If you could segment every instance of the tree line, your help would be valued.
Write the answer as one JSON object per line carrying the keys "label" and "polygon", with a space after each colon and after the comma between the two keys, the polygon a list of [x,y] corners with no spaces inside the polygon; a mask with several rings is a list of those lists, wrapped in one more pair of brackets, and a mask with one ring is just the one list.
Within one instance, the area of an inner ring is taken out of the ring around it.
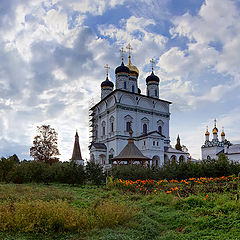
{"label": "tree line", "polygon": [[233,174],[237,175],[240,171],[240,163],[231,161],[223,154],[220,154],[218,159],[204,160],[197,162],[169,162],[160,167],[145,167],[138,165],[124,165],[114,166],[110,169],[104,172],[102,166],[92,161],[87,162],[86,166],[78,165],[75,161],[65,162],[56,162],[51,164],[41,161],[27,161],[25,160],[20,162],[16,155],[6,158],[2,157],[0,160],[0,182],[4,182],[9,183],[9,182],[18,183],[18,184],[31,182],[48,184],[51,183],[64,183],[73,185],[76,184],[92,184],[99,185],[105,183],[107,176],[112,176],[115,178],[134,180],[154,179],[156,180],[165,179],[169,180],[174,178],[179,180],[194,177],[194,178],[203,177],[217,177],[233,175]]}

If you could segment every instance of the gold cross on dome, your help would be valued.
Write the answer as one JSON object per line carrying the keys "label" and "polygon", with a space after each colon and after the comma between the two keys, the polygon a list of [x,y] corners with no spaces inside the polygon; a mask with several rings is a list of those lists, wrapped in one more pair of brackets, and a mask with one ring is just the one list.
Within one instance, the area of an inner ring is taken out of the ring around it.
{"label": "gold cross on dome", "polygon": [[130,62],[130,57],[131,59],[130,51],[133,50],[133,49],[130,44],[130,43],[125,47],[129,50],[129,54],[128,59],[129,57],[129,64]]}
{"label": "gold cross on dome", "polygon": [[122,55],[122,61],[123,63],[123,58],[124,54],[126,51],[125,52],[123,46],[120,51],[121,51]]}
{"label": "gold cross on dome", "polygon": [[108,78],[109,70],[110,68],[108,64],[107,63],[104,67],[106,70],[106,74]]}
{"label": "gold cross on dome", "polygon": [[152,65],[152,71],[153,73],[155,61],[153,60],[155,59],[151,59],[150,61]]}

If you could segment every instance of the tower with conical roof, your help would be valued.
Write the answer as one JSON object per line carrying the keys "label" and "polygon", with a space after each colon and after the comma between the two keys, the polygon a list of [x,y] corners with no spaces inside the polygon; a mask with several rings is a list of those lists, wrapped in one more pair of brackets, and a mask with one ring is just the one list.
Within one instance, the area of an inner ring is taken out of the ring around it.
{"label": "tower with conical roof", "polygon": [[84,163],[84,159],[83,161],[80,148],[79,139],[78,133],[76,130],[75,139],[74,146],[72,156],[71,161],[75,161],[77,164],[81,164],[82,166]]}

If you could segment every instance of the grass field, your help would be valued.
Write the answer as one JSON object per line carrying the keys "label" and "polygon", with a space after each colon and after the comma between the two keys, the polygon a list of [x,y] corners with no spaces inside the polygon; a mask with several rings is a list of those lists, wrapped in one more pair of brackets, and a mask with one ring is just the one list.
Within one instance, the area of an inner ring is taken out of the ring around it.
{"label": "grass field", "polygon": [[[121,189],[91,186],[70,187],[67,185],[52,185],[48,186],[31,184],[27,185],[0,184],[0,230],[0,239],[18,240],[32,239],[37,240],[58,239],[81,240],[79,239],[124,240],[136,239],[141,240],[150,240],[154,239],[158,240],[189,239],[240,239],[240,207],[235,198],[236,194],[228,190],[221,193],[212,192],[208,194],[199,192],[182,197],[177,197],[176,194],[163,192],[146,194]],[[9,214],[9,218],[13,218],[13,223],[9,222],[10,229],[2,223],[6,221],[6,214]],[[43,221],[49,221],[50,227],[43,225]],[[28,223],[35,221],[30,227]],[[36,212],[36,209],[41,209],[45,215],[40,210]],[[34,216],[38,216],[37,221]]]}

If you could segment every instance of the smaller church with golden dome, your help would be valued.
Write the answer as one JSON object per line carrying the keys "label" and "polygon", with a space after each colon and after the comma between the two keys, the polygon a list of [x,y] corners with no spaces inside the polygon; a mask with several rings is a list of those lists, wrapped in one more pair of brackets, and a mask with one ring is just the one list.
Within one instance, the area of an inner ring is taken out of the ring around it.
{"label": "smaller church with golden dome", "polygon": [[222,127],[221,138],[219,141],[218,136],[218,130],[216,122],[216,118],[214,121],[214,128],[212,129],[212,133],[213,137],[211,141],[210,138],[210,134],[207,127],[207,129],[205,135],[205,141],[204,145],[201,146],[202,158],[203,160],[210,159],[218,159],[218,156],[222,153],[226,155],[229,159],[229,160],[236,161],[240,162],[240,144],[231,144],[226,138],[225,133],[223,128]]}

